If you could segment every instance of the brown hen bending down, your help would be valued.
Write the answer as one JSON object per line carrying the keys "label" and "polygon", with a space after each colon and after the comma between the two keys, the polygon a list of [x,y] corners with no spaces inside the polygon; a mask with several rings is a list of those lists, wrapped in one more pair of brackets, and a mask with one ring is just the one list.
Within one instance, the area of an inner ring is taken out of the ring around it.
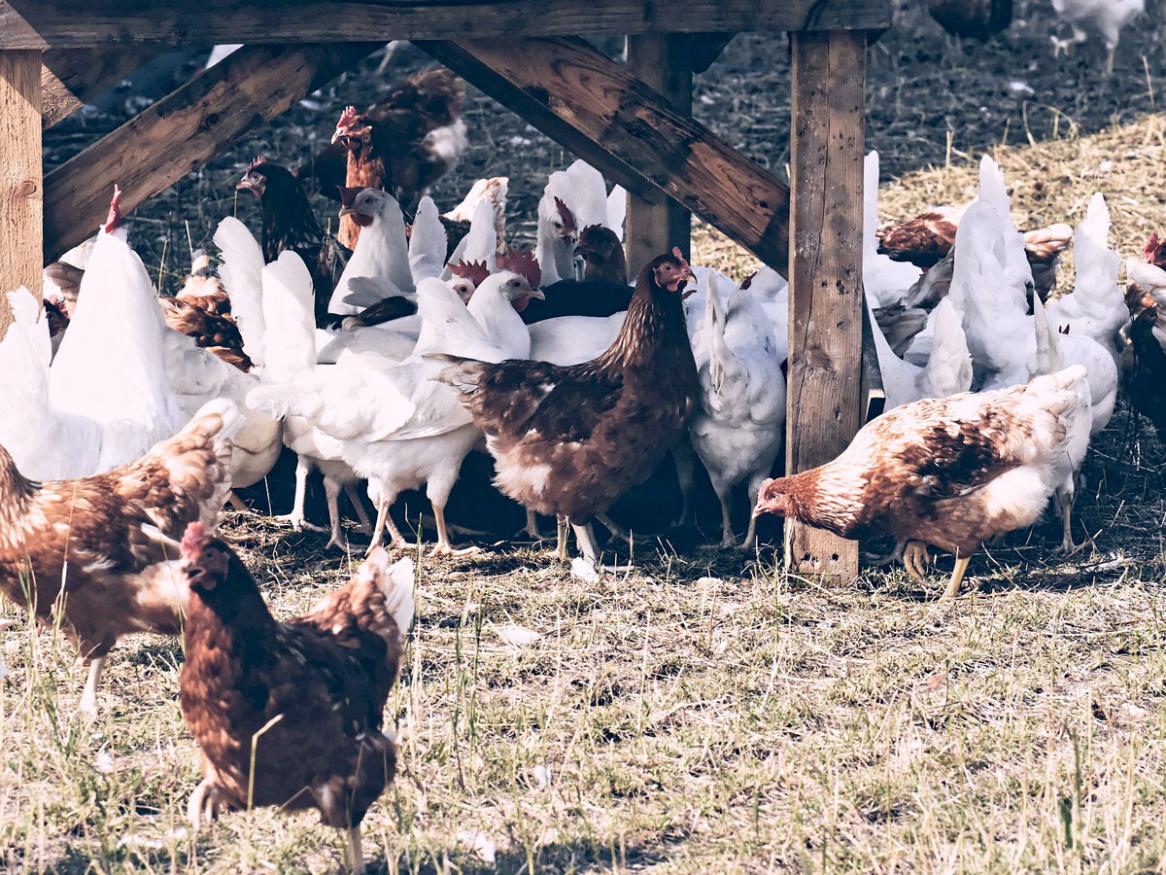
{"label": "brown hen bending down", "polygon": [[461,400],[487,438],[488,447],[496,462],[498,488],[527,508],[543,515],[565,515],[573,526],[586,559],[595,563],[598,553],[589,523],[594,515],[605,513],[629,488],[645,481],[681,436],[699,397],[699,383],[682,310],[683,290],[692,273],[677,249],[652,261],[640,274],[623,326],[611,347],[596,360],[566,368],[533,361],[509,361],[493,364],[441,355],[450,365],[439,378],[460,391]]}
{"label": "brown hen bending down", "polygon": [[1085,367],[1077,366],[1032,380],[1029,384],[991,392],[969,393],[902,405],[866,424],[839,458],[814,469],[764,482],[753,514],[774,513],[854,539],[889,534],[908,546],[903,559],[911,576],[921,580],[929,544],[956,554],[956,565],[945,596],[956,594],[971,555],[990,537],[1030,525],[1041,515],[1055,491],[1073,474],[1087,448],[1091,415]]}
{"label": "brown hen bending down", "polygon": [[383,710],[398,671],[405,637],[413,615],[413,564],[408,557],[389,567],[386,551],[377,547],[349,583],[324,597],[308,614],[282,623],[272,617],[252,577],[231,549],[194,523],[182,541],[182,569],[190,593],[185,625],[186,660],[179,685],[184,719],[201,748],[203,780],[191,796],[188,811],[195,830],[224,807],[278,806],[286,810],[317,808],[325,825],[348,831],[350,871],[364,871],[359,823],[395,774],[396,754],[391,734],[383,731]]}
{"label": "brown hen bending down", "polygon": [[177,558],[173,543],[193,520],[213,525],[230,491],[232,437],[243,421],[233,402],[221,400],[207,403],[179,434],[156,445],[143,458],[101,474],[76,480],[37,483],[22,476],[5,450],[0,446],[0,588],[10,599],[35,612],[38,620],[49,624],[59,609],[64,632],[77,646],[91,670],[80,705],[83,715],[90,719],[96,715],[96,691],[105,657],[123,634],[144,631],[177,635],[186,593],[171,561]]}

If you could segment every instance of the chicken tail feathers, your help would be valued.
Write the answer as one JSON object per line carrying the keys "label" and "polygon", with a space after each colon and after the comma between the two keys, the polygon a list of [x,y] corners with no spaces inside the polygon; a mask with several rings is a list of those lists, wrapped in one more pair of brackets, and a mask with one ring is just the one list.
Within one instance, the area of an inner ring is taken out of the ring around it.
{"label": "chicken tail feathers", "polygon": [[281,420],[293,415],[313,418],[319,414],[322,406],[317,395],[303,392],[302,388],[295,385],[286,384],[282,385],[262,385],[250,390],[245,401],[249,407],[266,413],[276,420]]}
{"label": "chicken tail feathers", "polygon": [[384,596],[384,609],[394,621],[396,638],[403,644],[407,633],[412,624],[415,611],[414,591],[415,581],[415,571],[413,559],[407,556],[390,565],[387,550],[378,545],[362,563],[355,576],[355,584],[361,587],[374,587]]}

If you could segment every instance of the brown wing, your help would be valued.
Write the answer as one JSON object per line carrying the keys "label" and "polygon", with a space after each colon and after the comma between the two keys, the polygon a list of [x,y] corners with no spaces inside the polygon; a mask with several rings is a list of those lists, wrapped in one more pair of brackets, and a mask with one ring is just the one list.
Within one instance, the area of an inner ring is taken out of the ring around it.
{"label": "brown wing", "polygon": [[923,268],[928,268],[944,257],[954,244],[957,226],[940,212],[927,212],[900,225],[888,227],[879,231],[879,251],[897,261],[906,261]]}

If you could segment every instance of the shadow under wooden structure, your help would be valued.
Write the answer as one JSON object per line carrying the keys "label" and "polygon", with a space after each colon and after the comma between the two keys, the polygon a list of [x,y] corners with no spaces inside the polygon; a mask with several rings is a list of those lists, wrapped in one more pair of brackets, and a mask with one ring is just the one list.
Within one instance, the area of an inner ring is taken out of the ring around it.
{"label": "shadow under wooden structure", "polygon": [[[890,25],[890,0],[483,0],[141,0],[0,0],[0,289],[25,285],[39,295],[42,265],[92,234],[104,216],[114,182],[123,188],[123,207],[131,209],[198,168],[239,133],[276,115],[389,40],[407,38],[628,190],[628,259],[633,267],[675,244],[687,250],[690,211],[719,229],[790,280],[789,404],[787,423],[787,471],[801,471],[835,457],[878,403],[879,378],[869,343],[864,361],[861,261],[865,70],[868,35]],[[691,118],[691,81],[737,31],[789,31],[792,55],[791,189]],[[246,44],[42,178],[41,133],[170,44]],[[787,523],[786,560],[800,572],[848,581],[858,574],[857,544],[804,526]],[[613,62],[578,37],[605,34],[628,34],[628,64]]]}

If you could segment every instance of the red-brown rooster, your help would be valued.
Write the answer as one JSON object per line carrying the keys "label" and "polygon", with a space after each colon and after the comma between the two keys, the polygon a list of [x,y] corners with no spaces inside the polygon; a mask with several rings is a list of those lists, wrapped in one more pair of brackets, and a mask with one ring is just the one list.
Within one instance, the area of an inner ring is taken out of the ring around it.
{"label": "red-brown rooster", "polygon": [[606,510],[631,487],[645,481],[682,434],[699,398],[699,384],[682,308],[683,290],[693,273],[677,249],[656,258],[641,272],[624,324],[612,346],[596,360],[567,368],[534,361],[507,361],[491,364],[448,356],[439,357],[450,363],[439,378],[459,390],[461,399],[486,437],[497,467],[496,485],[528,509],[547,516],[564,515],[571,521],[585,558],[593,564],[599,555],[589,521]]}
{"label": "red-brown rooster", "polygon": [[889,534],[905,545],[904,563],[911,577],[923,579],[929,544],[956,555],[956,564],[944,597],[956,595],[970,558],[986,539],[1030,525],[1043,513],[1051,498],[1074,474],[1087,448],[1091,416],[1086,368],[1080,365],[1006,389],[909,403],[883,414],[862,428],[845,451],[832,462],[798,474],[765,481],[753,514],[774,513],[854,539]]}
{"label": "red-brown rooster", "polygon": [[396,754],[392,733],[383,731],[383,711],[400,664],[405,636],[413,617],[413,564],[408,557],[390,566],[384,548],[375,549],[350,582],[324,597],[308,614],[282,623],[271,615],[252,576],[231,549],[195,523],[182,540],[182,570],[190,593],[185,625],[186,659],[179,686],[184,719],[201,748],[203,779],[191,797],[188,811],[195,830],[221,810],[275,805],[285,810],[317,808],[325,825],[347,831],[349,871],[363,872],[360,824],[366,812],[395,776]]}
{"label": "red-brown rooster", "polygon": [[96,714],[96,692],[105,658],[122,634],[144,631],[177,635],[186,592],[171,561],[178,558],[172,547],[191,521],[214,524],[230,490],[232,437],[243,421],[233,402],[222,400],[208,403],[179,434],[154,446],[143,458],[93,477],[38,483],[21,476],[6,450],[0,447],[0,589],[16,603],[29,608],[26,588],[30,587],[37,620],[50,624],[59,609],[64,631],[76,644],[91,670],[81,702],[82,715],[91,720]]}
{"label": "red-brown rooster", "polygon": [[[331,141],[348,149],[346,187],[383,189],[393,194],[406,212],[411,212],[420,196],[441,176],[454,167],[467,146],[465,125],[460,116],[464,100],[464,82],[446,68],[434,68],[414,75],[390,92],[386,100],[361,113],[354,107],[346,107],[339,120]],[[360,228],[349,216],[341,220],[338,240],[349,249],[354,249]]]}

